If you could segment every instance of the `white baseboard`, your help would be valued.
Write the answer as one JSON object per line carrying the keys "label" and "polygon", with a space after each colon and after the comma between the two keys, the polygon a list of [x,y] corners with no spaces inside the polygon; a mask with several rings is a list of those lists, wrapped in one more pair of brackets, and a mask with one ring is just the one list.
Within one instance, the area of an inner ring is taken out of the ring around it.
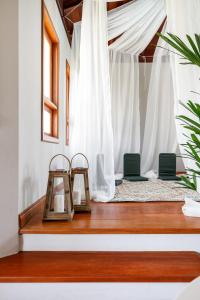
{"label": "white baseboard", "polygon": [[200,252],[200,234],[25,234],[20,237],[20,246],[22,251],[193,251]]}

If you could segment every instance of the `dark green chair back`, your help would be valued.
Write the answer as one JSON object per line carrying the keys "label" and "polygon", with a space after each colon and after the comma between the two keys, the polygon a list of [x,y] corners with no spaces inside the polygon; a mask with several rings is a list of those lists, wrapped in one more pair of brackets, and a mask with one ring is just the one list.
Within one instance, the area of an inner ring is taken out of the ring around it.
{"label": "dark green chair back", "polygon": [[176,154],[172,153],[161,153],[159,156],[159,177],[166,176],[176,176]]}
{"label": "dark green chair back", "polygon": [[140,154],[139,154],[128,153],[124,154],[124,177],[127,176],[140,176]]}

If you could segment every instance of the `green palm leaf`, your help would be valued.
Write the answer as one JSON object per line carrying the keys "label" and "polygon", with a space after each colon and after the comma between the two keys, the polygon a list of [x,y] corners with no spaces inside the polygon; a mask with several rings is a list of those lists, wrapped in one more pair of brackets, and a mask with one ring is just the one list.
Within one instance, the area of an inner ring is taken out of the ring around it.
{"label": "green palm leaf", "polygon": [[176,118],[183,121],[188,121],[185,123],[189,124],[190,123],[195,126],[195,127],[200,129],[200,123],[199,123],[188,117],[183,115],[180,115]]}
{"label": "green palm leaf", "polygon": [[196,34],[195,33],[195,38],[197,46],[199,50],[200,53],[200,35]]}
{"label": "green palm leaf", "polygon": [[[191,37],[187,36],[187,39],[189,42],[191,49],[177,36],[171,33],[169,33],[166,35],[165,35],[158,33],[159,37],[160,37],[167,43],[172,47],[178,51],[180,56],[188,62],[183,63],[186,64],[193,64],[199,66],[200,66],[200,62],[199,41],[200,43],[199,38],[198,36],[197,39],[195,35],[195,41],[193,41]],[[198,43],[197,41],[198,39]]]}
{"label": "green palm leaf", "polygon": [[[191,113],[194,117],[189,117],[184,115],[184,114],[177,116],[178,120],[183,122],[182,127],[187,129],[187,133],[182,134],[187,138],[187,142],[181,145],[184,147],[184,155],[181,157],[188,158],[194,161],[198,169],[191,168],[187,169],[187,175],[181,177],[181,185],[190,189],[196,190],[197,186],[197,177],[200,177],[200,103],[194,103],[191,99],[186,103],[181,103],[184,108]],[[178,52],[178,54],[183,62],[181,60],[180,64],[186,65],[188,64],[192,64],[200,67],[200,35],[195,33],[194,38],[186,34],[188,45],[184,42],[177,36],[171,33],[165,34],[167,35],[158,34],[162,39]],[[170,50],[168,50],[171,52],[176,53]]]}
{"label": "green palm leaf", "polygon": [[199,57],[200,57],[200,53],[198,48],[195,44],[191,37],[188,35],[186,35],[187,38],[195,54]]}

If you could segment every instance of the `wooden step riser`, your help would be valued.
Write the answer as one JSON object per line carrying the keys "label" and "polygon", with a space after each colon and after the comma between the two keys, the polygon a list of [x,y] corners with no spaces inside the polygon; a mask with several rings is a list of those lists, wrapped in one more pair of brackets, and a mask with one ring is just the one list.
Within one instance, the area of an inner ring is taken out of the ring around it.
{"label": "wooden step riser", "polygon": [[20,237],[20,245],[22,251],[195,251],[200,253],[200,234],[25,234]]}
{"label": "wooden step riser", "polygon": [[98,300],[168,300],[175,300],[177,296],[187,285],[186,283],[53,283],[33,284],[29,283],[23,284],[5,284],[0,284],[0,300],[29,300],[44,299],[53,300],[57,299],[62,300],[91,300],[89,299]]}

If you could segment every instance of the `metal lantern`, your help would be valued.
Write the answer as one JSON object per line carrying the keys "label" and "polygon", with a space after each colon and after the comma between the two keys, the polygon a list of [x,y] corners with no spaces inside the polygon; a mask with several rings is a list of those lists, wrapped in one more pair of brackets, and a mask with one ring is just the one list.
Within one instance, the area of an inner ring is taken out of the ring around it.
{"label": "metal lantern", "polygon": [[[74,204],[74,208],[75,212],[91,212],[90,201],[89,181],[88,173],[89,167],[89,165],[88,160],[85,155],[81,153],[78,153],[72,157],[71,162],[71,179],[73,198]],[[74,186],[75,176],[79,175],[83,176],[84,182],[84,193],[83,198],[81,191],[75,191],[75,184]],[[72,165],[74,160],[76,156],[83,156],[87,163],[87,167],[74,167],[73,169]],[[78,198],[78,202],[77,200]]]}
{"label": "metal lantern", "polygon": [[[73,217],[74,213],[73,202],[72,197],[71,182],[70,178],[71,164],[69,159],[65,155],[59,154],[53,157],[50,162],[49,167],[49,174],[47,190],[46,199],[45,203],[43,219],[44,221],[49,220],[66,220],[71,221]],[[64,157],[67,161],[69,166],[68,169],[59,169],[52,171],[51,169],[51,165],[54,159],[59,156]]]}

